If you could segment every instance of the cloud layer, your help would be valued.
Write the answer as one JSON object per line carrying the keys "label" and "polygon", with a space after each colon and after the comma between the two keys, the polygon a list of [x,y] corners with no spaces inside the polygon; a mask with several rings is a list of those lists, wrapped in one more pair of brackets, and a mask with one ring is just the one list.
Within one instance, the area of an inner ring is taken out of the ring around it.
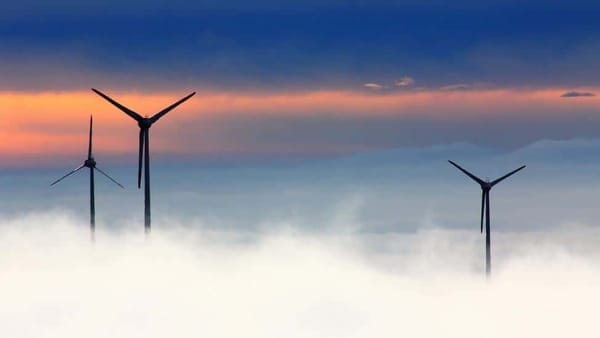
{"label": "cloud layer", "polygon": [[[95,246],[90,245],[87,218],[87,176],[79,175],[50,190],[47,185],[56,177],[49,169],[3,171],[0,177],[0,248],[1,280],[0,326],[9,337],[198,337],[312,337],[322,335],[334,338],[385,336],[438,337],[498,337],[549,338],[570,336],[589,337],[596,332],[593,309],[600,299],[600,233],[597,226],[597,157],[600,141],[576,140],[568,142],[544,141],[510,153],[464,144],[374,152],[308,163],[207,165],[169,161],[153,165],[153,234],[144,240],[142,221],[142,196],[137,189],[119,191],[107,182],[97,179],[98,234]],[[450,157],[478,175],[496,177],[522,163],[529,167],[493,189],[492,196],[492,241],[493,279],[486,281],[483,274],[484,240],[478,229],[479,188],[445,161]],[[130,188],[135,180],[135,168],[108,168]]]}
{"label": "cloud layer", "polygon": [[[323,335],[333,338],[388,336],[435,337],[445,336],[549,338],[570,336],[589,337],[596,332],[593,309],[598,302],[600,274],[598,242],[586,243],[579,238],[598,238],[598,234],[582,227],[574,240],[572,231],[539,237],[537,233],[497,238],[495,277],[487,282],[481,272],[481,245],[479,236],[435,230],[397,237],[324,236],[308,237],[290,233],[273,234],[249,241],[228,233],[199,233],[188,230],[154,233],[149,241],[128,233],[101,233],[94,247],[90,246],[86,231],[61,214],[39,215],[5,221],[0,226],[0,244],[6,252],[0,259],[3,276],[1,284],[0,324],[5,335],[15,338],[28,337],[51,338],[124,336],[131,337],[286,337],[311,337]],[[591,252],[571,251],[575,243],[590,248]]]}
{"label": "cloud layer", "polygon": [[567,92],[561,95],[561,97],[565,98],[580,97],[591,97],[595,96],[595,94],[588,92],[583,92],[573,91],[569,91],[571,92]]}

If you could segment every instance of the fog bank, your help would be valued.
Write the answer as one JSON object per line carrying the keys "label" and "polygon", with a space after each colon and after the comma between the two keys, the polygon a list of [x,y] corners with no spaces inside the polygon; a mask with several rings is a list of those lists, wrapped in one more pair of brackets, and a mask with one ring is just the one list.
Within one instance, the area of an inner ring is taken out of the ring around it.
{"label": "fog bank", "polygon": [[494,237],[494,277],[487,282],[483,274],[483,238],[475,231],[445,230],[432,227],[406,234],[366,234],[358,232],[306,234],[290,229],[267,234],[200,230],[196,227],[173,226],[170,230],[155,231],[149,239],[144,239],[141,229],[132,225],[113,232],[98,232],[96,245],[91,245],[85,223],[66,214],[30,214],[0,222],[0,299],[0,326],[5,337],[293,337],[519,337],[595,337],[597,332],[593,309],[600,300],[600,250],[597,229],[581,225],[568,225],[550,232],[501,233]]}

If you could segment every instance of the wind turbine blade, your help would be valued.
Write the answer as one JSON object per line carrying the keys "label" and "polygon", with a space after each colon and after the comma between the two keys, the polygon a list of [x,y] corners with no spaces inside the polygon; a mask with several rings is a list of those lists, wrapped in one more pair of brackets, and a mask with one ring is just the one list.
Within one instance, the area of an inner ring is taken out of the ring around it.
{"label": "wind turbine blade", "polygon": [[74,169],[62,177],[50,184],[50,186],[52,186],[56,184],[64,179],[69,176],[73,174],[78,171],[84,167],[86,166],[84,165],[82,165]]}
{"label": "wind turbine blade", "polygon": [[519,171],[525,168],[526,166],[525,164],[517,169],[495,180],[490,183],[493,186],[505,179],[509,177]]}
{"label": "wind turbine blade", "polygon": [[106,177],[119,186],[124,189],[124,186],[111,177],[106,173],[101,170],[97,167],[95,167],[96,170]]}
{"label": "wind turbine blade", "polygon": [[464,169],[460,166],[454,162],[450,160],[447,161],[461,171],[482,186],[484,183],[485,182],[473,174]]}
{"label": "wind turbine blade", "polygon": [[481,228],[481,233],[483,233],[484,212],[485,208],[485,204],[486,192],[484,191],[482,191],[481,212],[481,216],[480,220]]}
{"label": "wind turbine blade", "polygon": [[175,108],[179,105],[186,101],[190,98],[195,95],[195,92],[194,92],[176,102],[168,107],[157,113],[153,116],[150,119],[152,124],[153,123],[157,121],[163,116]]}
{"label": "wind turbine blade", "polygon": [[140,128],[139,139],[139,146],[138,167],[138,189],[141,188],[141,183],[142,167],[143,163],[142,162],[143,156],[144,142],[146,129]]}
{"label": "wind turbine blade", "polygon": [[141,115],[140,115],[128,108],[122,105],[106,95],[98,90],[92,88],[93,91],[118,108],[119,109],[137,121],[139,121],[143,119]]}
{"label": "wind turbine blade", "polygon": [[89,137],[88,158],[89,159],[91,159],[92,155],[92,129],[93,121],[93,117],[91,114],[90,119]]}

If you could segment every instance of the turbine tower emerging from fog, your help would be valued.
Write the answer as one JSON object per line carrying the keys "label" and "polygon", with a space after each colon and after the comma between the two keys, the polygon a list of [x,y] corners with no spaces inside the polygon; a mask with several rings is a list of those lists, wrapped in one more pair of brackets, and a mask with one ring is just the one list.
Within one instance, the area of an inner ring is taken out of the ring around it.
{"label": "turbine tower emerging from fog", "polygon": [[513,171],[491,182],[488,180],[484,181],[461,167],[453,161],[449,160],[450,163],[480,185],[482,191],[481,212],[480,225],[481,223],[481,232],[483,233],[484,212],[485,210],[486,250],[486,275],[489,277],[491,273],[491,250],[490,227],[490,201],[489,196],[491,188],[500,182],[526,167],[525,165],[524,165]]}
{"label": "turbine tower emerging from fog", "polygon": [[[145,230],[146,234],[150,233],[151,227],[151,211],[150,188],[150,175],[149,164],[150,160],[149,153],[149,130],[151,126],[163,116],[196,94],[194,92],[190,94],[164,109],[151,117],[143,117],[139,114],[117,102],[98,90],[92,88],[93,91],[132,118],[136,120],[140,129],[139,136],[138,176],[138,188],[141,188],[142,165],[144,167],[144,184],[145,208],[144,219]],[[142,164],[142,159],[144,163]]]}
{"label": "turbine tower emerging from fog", "polygon": [[78,167],[52,183],[51,186],[53,186],[67,177],[82,169],[86,167],[90,169],[90,228],[91,232],[92,240],[94,239],[95,229],[95,195],[94,170],[96,170],[116,184],[122,188],[125,188],[119,183],[97,167],[96,162],[92,154],[92,142],[93,118],[94,117],[90,116],[89,141],[88,152],[88,156],[84,163]]}

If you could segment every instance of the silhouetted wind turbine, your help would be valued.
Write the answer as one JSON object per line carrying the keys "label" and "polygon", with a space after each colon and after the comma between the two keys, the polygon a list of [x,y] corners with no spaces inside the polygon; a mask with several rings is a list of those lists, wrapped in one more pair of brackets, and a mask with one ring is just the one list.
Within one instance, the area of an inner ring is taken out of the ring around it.
{"label": "silhouetted wind turbine", "polygon": [[122,188],[125,188],[119,183],[97,167],[96,162],[92,154],[92,136],[93,118],[94,117],[90,116],[89,142],[88,153],[88,157],[81,166],[78,167],[52,183],[51,186],[53,186],[67,177],[82,169],[86,167],[90,169],[90,228],[92,237],[92,241],[94,239],[95,227],[95,197],[94,170],[96,170],[116,184]]}
{"label": "silhouetted wind turbine", "polygon": [[479,184],[482,190],[481,215],[481,232],[483,233],[484,210],[485,212],[486,228],[486,275],[489,276],[491,272],[491,250],[490,227],[490,204],[489,195],[491,188],[500,182],[526,167],[525,165],[524,165],[497,179],[491,182],[487,179],[484,181],[461,167],[453,161],[449,160],[450,164],[456,167],[473,180]]}
{"label": "silhouetted wind turbine", "polygon": [[132,110],[122,105],[96,89],[92,88],[93,91],[115,106],[133,119],[136,120],[140,129],[139,136],[138,176],[138,188],[142,188],[141,187],[142,158],[144,158],[144,163],[143,165],[145,169],[144,175],[145,197],[145,232],[149,234],[151,227],[151,214],[150,191],[150,178],[149,163],[150,159],[149,154],[149,130],[151,126],[163,116],[194,95],[194,92],[174,103],[151,117],[143,117]]}

